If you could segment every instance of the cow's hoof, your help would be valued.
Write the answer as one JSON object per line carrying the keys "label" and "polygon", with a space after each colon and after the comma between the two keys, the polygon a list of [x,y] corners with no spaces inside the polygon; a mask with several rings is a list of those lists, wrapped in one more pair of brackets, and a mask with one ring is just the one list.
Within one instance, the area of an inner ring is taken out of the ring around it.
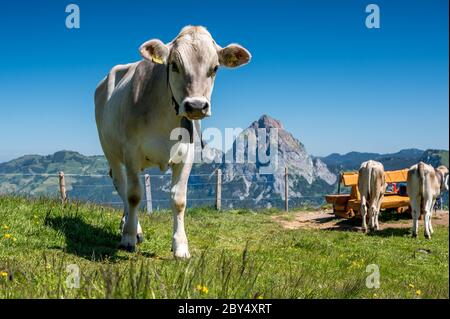
{"label": "cow's hoof", "polygon": [[139,233],[138,235],[137,233],[137,244],[139,244],[143,243],[144,239],[144,235],[143,233]]}
{"label": "cow's hoof", "polygon": [[425,234],[425,238],[427,239],[431,239],[431,235]]}
{"label": "cow's hoof", "polygon": [[177,259],[185,260],[190,258],[190,254],[187,245],[179,245],[174,251],[174,257]]}
{"label": "cow's hoof", "polygon": [[136,246],[129,245],[125,245],[121,244],[119,245],[119,249],[121,249],[131,253],[136,251]]}
{"label": "cow's hoof", "polygon": [[121,249],[123,249],[130,252],[134,252],[136,248],[137,239],[137,235],[133,235],[123,234],[122,237],[119,247]]}
{"label": "cow's hoof", "polygon": [[413,233],[412,236],[412,238],[417,238],[417,234],[415,233]]}

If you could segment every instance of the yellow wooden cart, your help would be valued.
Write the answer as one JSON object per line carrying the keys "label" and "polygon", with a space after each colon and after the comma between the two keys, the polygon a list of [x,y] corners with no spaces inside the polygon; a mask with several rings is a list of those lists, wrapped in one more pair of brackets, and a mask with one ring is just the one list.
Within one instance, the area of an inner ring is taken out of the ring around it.
{"label": "yellow wooden cart", "polygon": [[[352,218],[357,215],[360,215],[360,194],[357,187],[358,181],[358,172],[345,172],[340,175],[340,179],[338,187],[338,194],[330,195],[325,196],[327,203],[332,204],[335,215],[344,218]],[[397,212],[402,213],[408,210],[410,202],[409,197],[400,195],[396,192],[386,192],[383,200],[381,204],[381,209],[395,209]],[[402,169],[404,170],[388,171],[385,172],[386,181],[388,184],[397,183],[406,183],[408,169]],[[350,194],[340,194],[340,189],[341,183],[347,187],[351,187]]]}

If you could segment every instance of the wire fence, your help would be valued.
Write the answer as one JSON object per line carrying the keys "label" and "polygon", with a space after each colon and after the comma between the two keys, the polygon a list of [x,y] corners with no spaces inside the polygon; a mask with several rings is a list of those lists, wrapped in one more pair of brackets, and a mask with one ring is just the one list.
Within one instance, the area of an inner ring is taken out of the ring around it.
{"label": "wire fence", "polygon": [[[188,181],[187,207],[203,206],[218,207],[222,209],[243,208],[257,209],[262,208],[292,208],[306,206],[321,206],[324,202],[324,196],[332,190],[331,186],[326,190],[319,190],[313,189],[306,183],[298,183],[283,174],[275,175],[270,174],[246,173],[229,171],[223,172],[217,169],[210,172],[191,174]],[[95,174],[68,172],[63,174],[65,196],[70,200],[85,201],[120,208],[124,205],[113,184],[109,174]],[[60,173],[0,173],[0,194],[59,197],[61,193],[61,186]],[[171,204],[170,194],[171,184],[171,174],[141,174],[142,184],[146,186],[145,176],[148,176],[150,189],[145,189],[141,205],[142,210],[150,205],[152,209],[160,210],[170,208]],[[285,188],[287,180],[289,187]],[[218,189],[218,181],[220,181],[220,186]]]}

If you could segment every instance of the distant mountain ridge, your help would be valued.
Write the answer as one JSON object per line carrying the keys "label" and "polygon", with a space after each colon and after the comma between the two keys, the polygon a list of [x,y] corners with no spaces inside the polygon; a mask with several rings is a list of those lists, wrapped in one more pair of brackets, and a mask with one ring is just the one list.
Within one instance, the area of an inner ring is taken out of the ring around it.
{"label": "distant mountain ridge", "polygon": [[[386,170],[396,170],[406,168],[408,168],[421,160],[425,162],[430,163],[435,165],[439,163],[448,166],[448,151],[444,150],[423,150],[413,148],[409,149],[405,149],[398,151],[400,152],[383,154],[378,153],[350,152],[342,155],[335,153],[329,155],[325,157],[320,157],[321,160],[327,165],[330,170],[336,174],[342,171],[350,171],[359,169],[361,163],[370,159],[378,161],[382,163]],[[433,156],[433,161],[431,162],[431,156]]]}

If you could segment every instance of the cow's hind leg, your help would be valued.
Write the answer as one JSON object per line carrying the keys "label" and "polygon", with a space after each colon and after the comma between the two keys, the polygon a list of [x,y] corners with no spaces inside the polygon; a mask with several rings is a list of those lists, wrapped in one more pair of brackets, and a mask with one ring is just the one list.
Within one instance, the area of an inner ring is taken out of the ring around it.
{"label": "cow's hind leg", "polygon": [[420,215],[420,199],[416,198],[415,198],[411,196],[411,202],[410,200],[412,218],[413,222],[412,229],[412,237],[417,237],[418,231],[418,222]]}
{"label": "cow's hind leg", "polygon": [[431,225],[431,220],[433,200],[428,199],[425,201],[424,210],[425,210],[424,217],[424,227],[425,233],[424,231],[425,238],[430,239],[431,237],[431,228],[430,223]]}
{"label": "cow's hind leg", "polygon": [[375,230],[379,231],[378,230],[380,229],[379,224],[379,217],[381,208],[381,204],[383,200],[384,195],[380,195],[380,196],[377,203],[376,207],[375,224]]}
{"label": "cow's hind leg", "polygon": [[[120,230],[123,234],[123,227],[127,218],[129,209],[127,197],[127,183],[125,169],[123,165],[119,163],[111,162],[110,163],[111,168],[110,175],[113,181],[114,186],[122,200],[124,205],[124,211],[123,216],[121,220],[120,226]],[[142,230],[140,225],[138,222],[137,241],[138,243],[142,243],[144,238]]]}
{"label": "cow's hind leg", "polygon": [[374,231],[376,227],[376,205],[373,201],[372,203],[370,203],[368,211],[369,219],[369,227],[371,231]]}
{"label": "cow's hind leg", "polygon": [[430,209],[429,224],[429,228],[430,234],[433,234],[434,232],[432,225],[432,220],[433,210],[435,206],[436,202],[435,200],[434,200],[430,207],[431,207]]}
{"label": "cow's hind leg", "polygon": [[366,196],[362,195],[361,196],[361,206],[360,208],[362,220],[362,230],[365,232],[367,232],[367,221],[366,223],[367,213]]}
{"label": "cow's hind leg", "polygon": [[122,238],[121,242],[120,247],[129,251],[134,251],[137,243],[138,227],[138,211],[142,196],[142,187],[139,175],[139,170],[133,167],[128,166],[126,167],[127,183],[126,198],[128,205],[128,213],[123,227]]}

